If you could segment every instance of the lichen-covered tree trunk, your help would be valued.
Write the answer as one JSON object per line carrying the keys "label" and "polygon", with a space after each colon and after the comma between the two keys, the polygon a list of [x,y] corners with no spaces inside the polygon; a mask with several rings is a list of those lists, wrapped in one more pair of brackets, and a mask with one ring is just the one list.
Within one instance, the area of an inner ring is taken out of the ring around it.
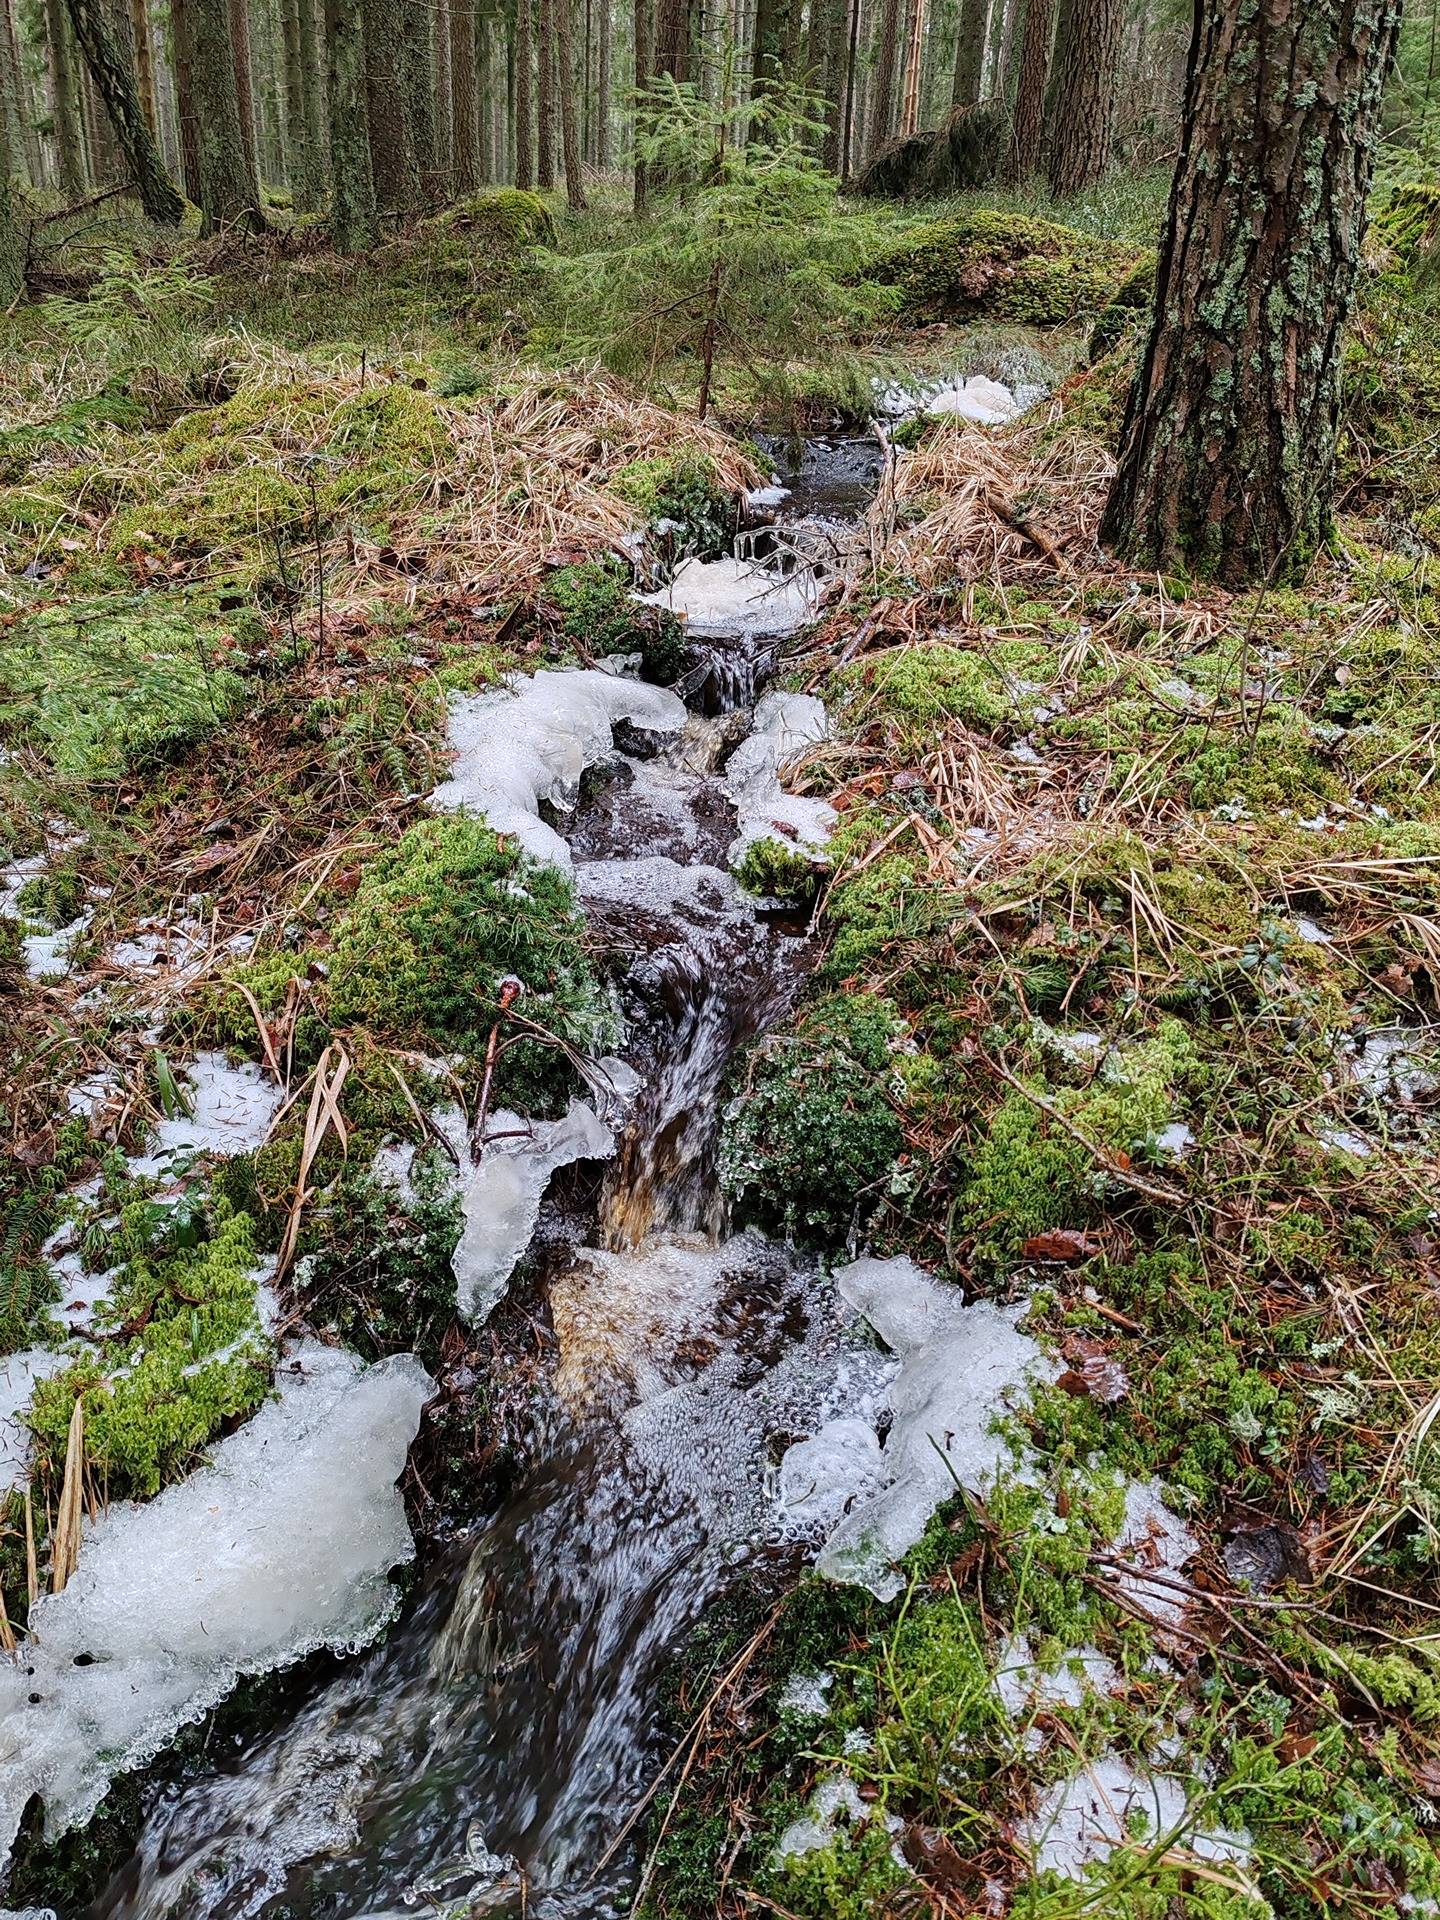
{"label": "lichen-covered tree trunk", "polygon": [[402,81],[411,140],[420,181],[421,200],[438,198],[440,187],[435,105],[433,50],[429,8],[406,4],[404,10]]}
{"label": "lichen-covered tree trunk", "polygon": [[282,0],[280,17],[283,48],[285,121],[285,168],[294,206],[299,210],[304,205],[311,164],[304,96],[305,86],[301,50],[298,0]]}
{"label": "lichen-covered tree trunk", "polygon": [[976,105],[981,97],[990,4],[990,0],[961,0],[952,93],[952,106]]}
{"label": "lichen-covered tree trunk", "polygon": [[47,68],[52,94],[54,131],[60,188],[65,200],[74,201],[84,192],[86,180],[85,150],[80,105],[78,64],[75,55],[75,44],[64,0],[45,0]]}
{"label": "lichen-covered tree trunk", "polygon": [[160,225],[178,225],[183,213],[183,201],[169,175],[143,111],[131,71],[112,32],[101,0],[66,0],[70,21],[93,83],[118,142],[125,167],[138,192],[146,216]]}
{"label": "lichen-covered tree trunk", "polygon": [[1148,345],[1127,406],[1120,463],[1104,516],[1103,537],[1126,556],[1154,568],[1188,565],[1231,583],[1278,577],[1301,569],[1329,531],[1343,333],[1354,293],[1384,83],[1395,53],[1400,0],[1197,0],[1182,135]]}
{"label": "lichen-covered tree trunk", "polygon": [[1105,173],[1109,160],[1119,57],[1125,18],[1124,0],[1072,0],[1069,28],[1065,35],[1056,92],[1048,171],[1052,192],[1058,197],[1073,195],[1096,183]]}
{"label": "lichen-covered tree trunk", "polygon": [[1054,17],[1054,0],[1027,0],[1010,137],[1002,167],[1003,177],[1012,184],[1029,179],[1038,169],[1043,142],[1045,105]]}
{"label": "lichen-covered tree trunk", "polygon": [[[634,89],[637,95],[647,87],[651,78],[652,40],[651,0],[634,0],[633,21],[633,67]],[[633,205],[637,215],[645,208],[648,192],[647,166],[637,152],[634,163],[633,186]]]}
{"label": "lichen-covered tree trunk", "polygon": [[247,161],[235,67],[228,0],[187,0],[200,178],[200,201],[206,233],[234,224],[250,226],[258,222],[259,193],[255,176]]}
{"label": "lichen-covered tree trunk", "polygon": [[404,10],[408,0],[363,0],[368,136],[374,189],[379,210],[398,217],[413,211],[420,201],[420,176],[407,106],[404,66],[405,55]]}
{"label": "lichen-covered tree trunk", "polygon": [[421,9],[433,23],[432,92],[435,133],[435,167],[436,197],[444,199],[452,190],[454,158],[450,56],[449,0],[434,0],[433,4]]}
{"label": "lichen-covered tree trunk", "polygon": [[372,247],[377,237],[377,211],[371,166],[365,71],[363,0],[325,0],[332,187],[331,231],[337,249],[350,254]]}

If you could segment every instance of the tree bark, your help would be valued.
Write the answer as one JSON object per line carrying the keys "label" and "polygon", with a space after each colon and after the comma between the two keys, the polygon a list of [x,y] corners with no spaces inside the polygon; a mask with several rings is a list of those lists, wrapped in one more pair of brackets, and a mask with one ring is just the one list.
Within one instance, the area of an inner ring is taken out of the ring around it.
{"label": "tree bark", "polygon": [[281,25],[284,58],[285,144],[286,173],[294,206],[299,211],[305,198],[310,166],[308,131],[305,109],[305,93],[299,21],[298,0],[282,0]]}
{"label": "tree bark", "polygon": [[255,175],[247,162],[230,28],[228,0],[186,0],[200,181],[200,200],[205,232],[212,232],[235,221],[253,225],[258,215],[259,195]]}
{"label": "tree bark", "polygon": [[86,159],[80,106],[78,69],[73,36],[63,0],[45,0],[47,64],[52,89],[54,122],[60,190],[67,203],[77,201],[86,189]]}
{"label": "tree bark", "polygon": [[515,180],[517,187],[529,191],[534,185],[532,78],[532,50],[533,28],[532,0],[516,0],[515,67]]}
{"label": "tree bark", "polygon": [[179,145],[181,176],[187,197],[198,207],[202,204],[202,189],[198,124],[195,87],[192,8],[195,0],[171,0],[172,45],[174,54],[177,140]]}
{"label": "tree bark", "polygon": [[986,47],[990,0],[961,0],[951,105],[960,106],[977,104],[981,97]]}
{"label": "tree bark", "polygon": [[336,247],[347,254],[372,248],[377,237],[377,212],[370,158],[362,0],[326,0],[332,189],[331,228]]}
{"label": "tree bark", "polygon": [[438,198],[447,198],[452,191],[454,158],[450,53],[449,0],[434,0],[433,11],[429,5],[422,9],[428,17],[433,17],[433,103]]}
{"label": "tree bark", "polygon": [[476,90],[476,57],[473,12],[478,0],[450,0],[448,19],[449,35],[449,65],[451,84],[451,115],[455,190],[463,195],[473,193],[478,185],[478,116]]}
{"label": "tree bark", "polygon": [[440,186],[435,109],[435,83],[430,11],[428,7],[405,3],[403,8],[402,89],[419,179],[422,200],[438,198]]}
{"label": "tree bark", "polygon": [[1297,574],[1330,533],[1342,338],[1354,294],[1385,85],[1398,38],[1399,0],[1196,0],[1182,134],[1148,342],[1127,408],[1119,467],[1104,516],[1101,537],[1146,568],[1192,567],[1231,585]]}
{"label": "tree bark", "polygon": [[598,172],[604,173],[609,169],[611,157],[610,134],[612,38],[613,33],[612,0],[599,0],[595,143],[595,161]]}
{"label": "tree bark", "polygon": [[1124,0],[1072,0],[1058,77],[1049,158],[1049,182],[1056,198],[1073,195],[1096,183],[1105,173],[1109,160],[1119,55],[1125,19]]}
{"label": "tree bark", "polygon": [[159,121],[156,93],[154,63],[149,21],[145,0],[129,0],[135,83],[142,111],[153,138],[159,139]]}
{"label": "tree bark", "polygon": [[[785,77],[785,54],[792,4],[798,9],[799,0],[757,0],[753,37],[751,99],[762,97],[767,89]],[[659,0],[662,14],[667,10],[667,0]]]}
{"label": "tree bark", "polygon": [[[647,88],[652,77],[651,64],[652,55],[651,38],[651,0],[634,0],[633,27],[634,55],[634,89],[637,96]],[[637,155],[634,165],[633,192],[634,211],[638,214],[644,210],[648,193],[647,165]]]}
{"label": "tree bark", "polygon": [[19,216],[12,180],[13,159],[8,129],[0,115],[0,310],[8,309],[25,290],[26,236]]}
{"label": "tree bark", "polygon": [[920,113],[921,70],[926,16],[926,0],[910,0],[912,8],[902,89],[899,135],[906,139],[918,130]]}
{"label": "tree bark", "polygon": [[554,146],[554,0],[538,0],[537,17],[537,55],[538,77],[537,100],[537,185],[541,191],[552,191],[556,183],[556,168]]}
{"label": "tree bark", "polygon": [[878,32],[876,56],[871,81],[871,108],[869,134],[869,150],[872,155],[885,144],[891,134],[900,15],[900,0],[883,0]]}
{"label": "tree bark", "polygon": [[404,69],[405,53],[404,9],[408,0],[363,0],[367,120],[371,170],[377,209],[397,218],[412,212],[420,202],[420,179],[407,104]]}
{"label": "tree bark", "polygon": [[250,177],[258,182],[253,71],[250,39],[249,0],[229,0],[229,16],[240,130],[246,165]]}
{"label": "tree bark", "polygon": [[657,0],[653,62],[656,75],[667,74],[679,82],[687,81],[691,72],[691,13],[690,0]]}
{"label": "tree bark", "polygon": [[138,192],[146,216],[160,225],[178,225],[183,213],[183,201],[167,171],[140,104],[133,77],[117,45],[100,0],[66,0],[70,22],[95,87],[119,143],[125,167]]}
{"label": "tree bark", "polygon": [[572,211],[583,210],[586,204],[579,141],[577,102],[578,79],[575,72],[573,42],[573,0],[555,0],[563,159],[567,204]]}
{"label": "tree bark", "polygon": [[1044,133],[1045,105],[1054,18],[1054,0],[1027,0],[1010,138],[1002,167],[1002,176],[1007,183],[1018,184],[1032,177],[1039,167]]}

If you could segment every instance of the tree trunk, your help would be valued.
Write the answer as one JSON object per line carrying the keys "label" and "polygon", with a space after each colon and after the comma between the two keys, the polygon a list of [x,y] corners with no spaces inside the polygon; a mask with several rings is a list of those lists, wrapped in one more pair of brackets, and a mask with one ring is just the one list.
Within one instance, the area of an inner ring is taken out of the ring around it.
{"label": "tree trunk", "polygon": [[202,202],[202,188],[198,123],[195,88],[192,9],[195,0],[171,0],[172,43],[174,54],[177,136],[180,151],[181,175],[187,197],[198,207]]}
{"label": "tree trunk", "polygon": [[366,88],[363,8],[362,0],[326,0],[332,189],[331,227],[335,245],[343,253],[357,253],[371,248],[377,237],[377,211],[371,166]]}
{"label": "tree trunk", "polygon": [[499,179],[500,172],[495,151],[495,95],[493,65],[493,17],[482,9],[477,1],[473,15],[475,64],[477,80],[479,137],[478,161],[479,177],[484,184]]}
{"label": "tree trunk", "polygon": [[[761,98],[768,88],[785,77],[784,56],[792,4],[798,5],[800,0],[757,0],[753,38],[751,99]],[[667,0],[659,0],[662,13],[666,10]]]}
{"label": "tree trunk", "polygon": [[153,137],[159,140],[159,126],[153,53],[148,15],[145,0],[129,0],[129,7],[135,83],[141,109]]}
{"label": "tree trunk", "polygon": [[28,79],[22,59],[13,0],[0,0],[3,16],[0,20],[0,30],[3,34],[5,58],[13,89],[11,96],[15,115],[11,136],[11,166],[17,172],[23,163],[26,175],[32,184],[39,185],[42,179],[40,146]]}
{"label": "tree trunk", "polygon": [[855,145],[857,70],[862,0],[849,0],[849,14],[843,114],[837,169],[842,179],[848,179],[853,169]]}
{"label": "tree trunk", "polygon": [[654,70],[657,75],[665,73],[681,83],[690,77],[691,66],[690,53],[691,11],[689,0],[657,0],[654,51]]}
{"label": "tree trunk", "polygon": [[[634,51],[634,89],[637,96],[648,86],[651,79],[651,0],[634,0],[633,29]],[[633,197],[634,210],[637,214],[643,211],[647,200],[648,188],[647,167],[637,154],[634,164]]]}
{"label": "tree trunk", "polygon": [[1196,0],[1182,135],[1148,345],[1127,406],[1120,463],[1103,518],[1102,537],[1148,569],[1185,565],[1233,584],[1299,573],[1330,532],[1342,340],[1354,293],[1385,84],[1398,39],[1399,0],[1310,0]]}
{"label": "tree trunk", "polygon": [[878,32],[876,55],[871,81],[871,107],[869,137],[869,150],[872,155],[886,143],[891,133],[900,14],[900,0],[883,0]]}
{"label": "tree trunk", "polygon": [[902,90],[899,135],[906,139],[917,131],[919,124],[921,70],[926,14],[926,0],[911,0],[912,9]]}
{"label": "tree trunk", "polygon": [[368,139],[373,186],[378,210],[398,218],[413,211],[420,202],[420,179],[406,99],[404,69],[405,53],[404,10],[408,0],[363,0],[363,11]]}
{"label": "tree trunk", "polygon": [[989,0],[961,0],[951,105],[960,106],[977,104],[981,96],[988,28]]}
{"label": "tree trunk", "polygon": [[449,39],[449,67],[451,83],[451,116],[455,191],[461,194],[473,194],[478,184],[478,117],[476,93],[475,29],[472,15],[477,0],[450,0],[448,17]]}
{"label": "tree trunk", "polygon": [[184,203],[167,171],[140,104],[133,77],[117,45],[100,0],[66,0],[70,21],[95,87],[119,143],[127,175],[134,182],[147,218],[161,225],[179,225]]}
{"label": "tree trunk", "polygon": [[439,166],[435,112],[435,82],[430,10],[427,6],[403,5],[402,89],[423,200],[439,198]]}
{"label": "tree trunk", "polygon": [[1066,32],[1057,85],[1049,159],[1049,182],[1056,198],[1073,195],[1096,183],[1105,173],[1109,159],[1119,56],[1125,17],[1124,0],[1071,0],[1069,28]]}
{"label": "tree trunk", "polygon": [[1049,71],[1055,0],[1027,0],[1010,139],[1002,168],[1002,178],[1014,185],[1029,179],[1039,168],[1044,133],[1045,99]]}
{"label": "tree trunk", "polygon": [[249,0],[229,0],[229,17],[240,131],[248,175],[258,182],[253,75],[250,41]]}
{"label": "tree trunk", "polygon": [[252,225],[257,217],[259,198],[255,176],[247,161],[231,35],[228,0],[185,0],[189,20],[200,181],[200,203],[207,234],[236,221]]}
{"label": "tree trunk", "polygon": [[8,309],[19,297],[24,290],[26,257],[26,237],[18,212],[12,181],[12,155],[8,130],[4,118],[0,115],[0,309]]}
{"label": "tree trunk", "polygon": [[73,37],[64,0],[45,0],[48,69],[53,93],[53,114],[61,195],[68,202],[78,201],[86,189],[85,149],[80,107],[78,66]]}
{"label": "tree trunk", "polygon": [[595,159],[597,170],[602,173],[608,171],[611,157],[610,136],[612,35],[613,31],[612,8],[614,0],[599,0]]}
{"label": "tree trunk", "polygon": [[284,58],[284,118],[286,133],[286,171],[294,207],[299,210],[305,200],[311,165],[305,109],[305,92],[298,5],[298,0],[282,0],[281,18]]}
{"label": "tree trunk", "polygon": [[847,43],[848,7],[845,0],[828,0],[823,15],[823,90],[825,129],[821,149],[822,164],[833,174],[843,173],[844,106],[848,83]]}
{"label": "tree trunk", "polygon": [[552,191],[556,183],[556,168],[554,146],[554,0],[538,0],[537,39],[538,86],[537,95],[537,185],[541,191]]}
{"label": "tree trunk", "polygon": [[572,211],[583,210],[586,204],[578,134],[577,93],[579,82],[575,73],[573,43],[573,0],[555,0],[563,159],[567,204]]}
{"label": "tree trunk", "polygon": [[532,0],[517,0],[514,68],[515,72],[515,180],[517,187],[528,190],[534,187],[534,168],[532,108],[532,55],[533,23]]}

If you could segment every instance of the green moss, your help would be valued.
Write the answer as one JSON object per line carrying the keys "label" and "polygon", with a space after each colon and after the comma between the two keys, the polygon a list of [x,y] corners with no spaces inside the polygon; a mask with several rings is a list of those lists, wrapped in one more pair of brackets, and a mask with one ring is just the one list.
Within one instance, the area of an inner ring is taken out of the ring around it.
{"label": "green moss", "polygon": [[55,415],[40,423],[0,428],[0,481],[20,479],[30,466],[41,460],[52,460],[60,453],[102,447],[120,430],[136,430],[144,424],[143,410],[121,381],[109,383],[97,393],[66,403]]}
{"label": "green moss", "polygon": [[412,1179],[413,1195],[403,1203],[370,1175],[348,1170],[313,1210],[305,1225],[306,1298],[314,1315],[333,1327],[349,1345],[371,1360],[399,1351],[416,1352],[431,1367],[438,1362],[441,1341],[456,1317],[456,1283],[451,1261],[462,1226],[459,1193],[433,1149],[421,1153]]}
{"label": "green moss", "polygon": [[1127,250],[1081,232],[1030,216],[987,209],[937,220],[908,232],[869,263],[867,270],[874,279],[900,287],[906,318],[923,321],[965,319],[982,313],[989,318],[1045,326],[1056,325],[1104,306],[1124,281],[1135,256]]}
{"label": "green moss", "polygon": [[898,1091],[894,1049],[904,1030],[888,1002],[867,995],[835,996],[816,1002],[789,1030],[769,1036],[747,1058],[738,1092],[726,1112],[722,1144],[722,1181],[739,1214],[813,1240],[832,1243],[844,1237],[858,1213],[868,1215],[889,1190],[905,1138],[895,1109]]}
{"label": "green moss", "polygon": [[[583,948],[583,925],[569,880],[554,868],[536,862],[478,820],[459,816],[421,821],[365,871],[352,905],[336,924],[328,987],[328,1014],[337,1027],[357,1026],[391,1039],[432,1041],[482,1054],[491,1028],[499,1021],[503,1039],[497,1083],[506,1096],[527,1104],[553,1099],[571,1084],[571,1069],[559,1042],[590,1054],[601,1052],[614,1031],[611,1011]],[[512,1021],[501,1016],[500,987],[512,977],[524,987]],[[554,1045],[530,1036],[521,1020],[553,1037]]]}
{"label": "green moss", "polygon": [[771,836],[749,843],[736,871],[741,886],[752,895],[804,905],[814,899],[820,877],[813,857],[791,844]]}
{"label": "green moss", "polygon": [[686,642],[682,624],[670,610],[640,605],[632,595],[629,571],[614,560],[602,559],[556,569],[544,583],[543,598],[558,616],[561,633],[594,656],[640,651],[644,676],[660,685],[672,684],[681,670]]}
{"label": "green moss", "polygon": [[610,482],[612,489],[651,526],[664,522],[673,523],[671,536],[674,552],[712,560],[729,552],[736,525],[736,504],[721,483],[718,471],[707,455],[681,454],[633,461],[619,469]]}
{"label": "green moss", "polygon": [[1124,338],[1137,328],[1154,304],[1157,256],[1153,250],[1147,250],[1117,287],[1097,319],[1089,339],[1088,356],[1092,363],[1102,360],[1113,351]]}
{"label": "green moss", "polygon": [[555,234],[554,220],[546,200],[537,192],[513,188],[499,188],[464,197],[425,224],[423,231],[458,235],[479,253],[554,243]]}
{"label": "green moss", "polygon": [[213,1236],[190,1251],[131,1259],[112,1293],[111,1314],[118,1331],[99,1358],[83,1357],[37,1387],[30,1416],[40,1465],[54,1477],[62,1470],[72,1409],[77,1398],[85,1399],[85,1453],[113,1497],[150,1494],[185,1470],[195,1453],[229,1421],[253,1413],[268,1393],[273,1352],[258,1317],[254,1271],[257,1251],[251,1220],[218,1206]]}

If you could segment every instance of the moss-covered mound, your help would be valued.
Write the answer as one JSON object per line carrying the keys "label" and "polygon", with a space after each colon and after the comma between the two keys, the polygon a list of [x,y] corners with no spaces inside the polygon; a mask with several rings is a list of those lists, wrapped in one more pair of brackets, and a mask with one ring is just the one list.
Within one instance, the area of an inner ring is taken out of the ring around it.
{"label": "moss-covered mound", "polygon": [[917,323],[962,320],[977,317],[1038,325],[1058,325],[1106,306],[1136,262],[1132,251],[1073,229],[1030,216],[992,210],[980,210],[911,228],[903,238],[869,262],[869,276],[899,289],[902,318]]}
{"label": "moss-covered mound", "polygon": [[888,1188],[905,1143],[898,1112],[901,1083],[896,1048],[905,1031],[888,1002],[873,996],[836,994],[813,1005],[790,1030],[770,1035],[749,1056],[738,1092],[727,1111],[722,1144],[722,1179],[738,1215],[820,1243],[838,1243]]}
{"label": "moss-covered mound", "polygon": [[1102,359],[1141,325],[1143,318],[1150,312],[1155,296],[1157,256],[1154,250],[1147,250],[1116,289],[1097,319],[1090,336],[1088,356],[1092,363]]}

